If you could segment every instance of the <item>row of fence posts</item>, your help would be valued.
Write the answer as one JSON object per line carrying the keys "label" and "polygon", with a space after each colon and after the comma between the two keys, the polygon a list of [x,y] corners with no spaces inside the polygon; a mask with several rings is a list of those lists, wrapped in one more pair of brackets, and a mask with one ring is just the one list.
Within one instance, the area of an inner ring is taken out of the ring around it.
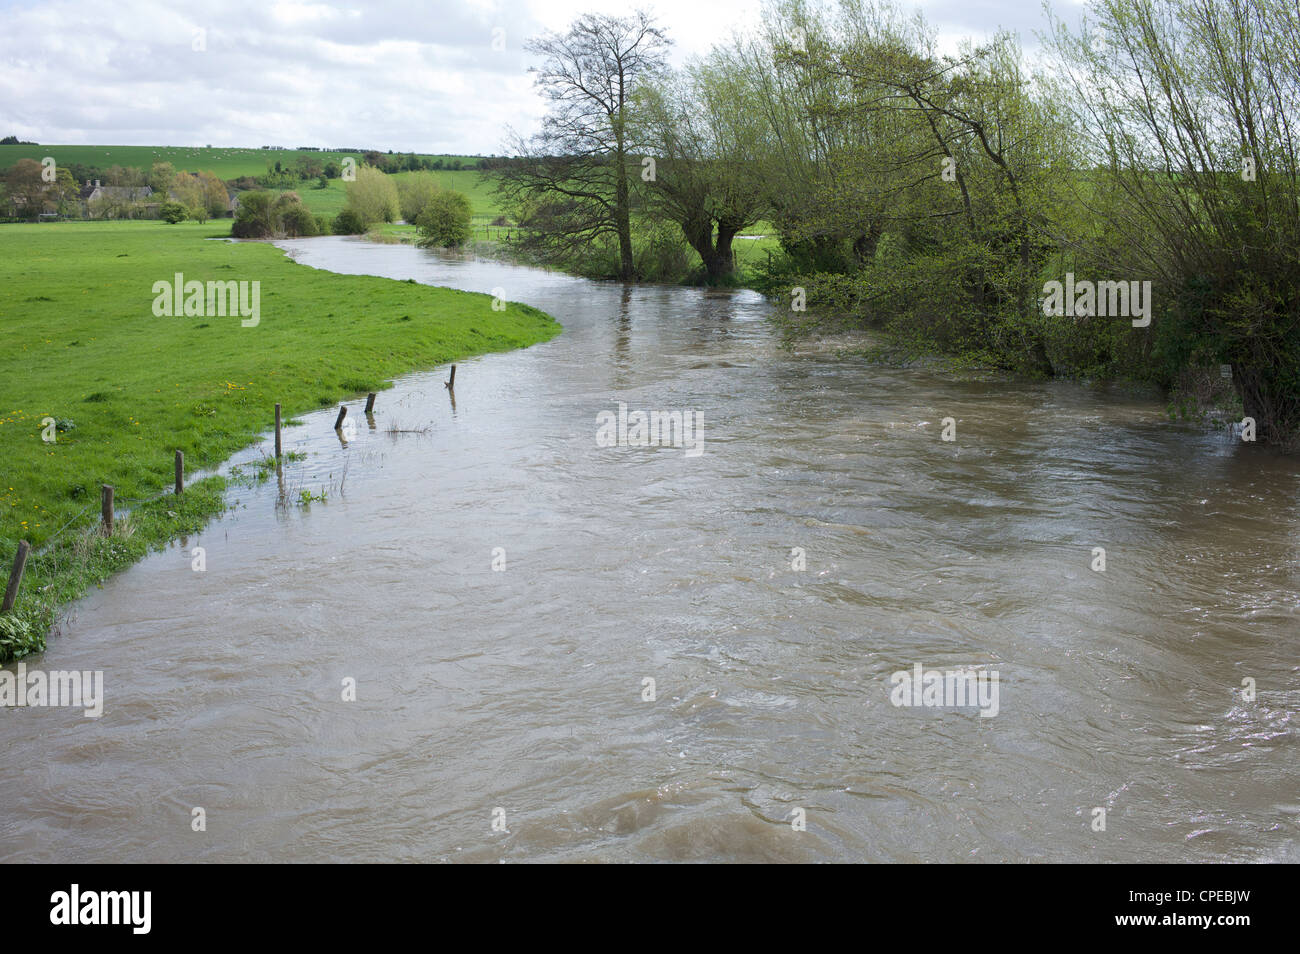
{"label": "row of fence posts", "polygon": [[[27,540],[20,540],[0,609],[4,613],[8,613],[15,603],[31,547]],[[104,535],[111,536],[114,531],[114,486],[105,484],[101,486],[101,528]],[[276,461],[282,459],[282,417],[281,404],[274,404],[274,450]],[[174,460],[174,494],[181,497],[184,490],[184,453],[176,449]],[[372,391],[366,396],[365,415],[372,415],[377,395]],[[340,432],[347,413],[346,405],[341,405],[335,423],[335,430]],[[444,385],[454,395],[456,367],[453,363],[450,369],[450,378]]]}

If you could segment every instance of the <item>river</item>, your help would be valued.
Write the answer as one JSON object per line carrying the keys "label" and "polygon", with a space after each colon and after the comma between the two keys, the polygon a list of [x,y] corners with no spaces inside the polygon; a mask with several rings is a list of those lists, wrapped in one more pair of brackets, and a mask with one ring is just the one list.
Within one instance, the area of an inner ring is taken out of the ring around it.
{"label": "river", "polygon": [[[233,491],[234,507],[200,534],[148,558],[85,598],[32,667],[104,671],[105,714],[93,720],[74,709],[0,709],[0,861],[1298,861],[1300,825],[1300,466],[1259,448],[1168,423],[1159,402],[1116,389],[879,367],[814,346],[785,350],[765,320],[768,306],[756,293],[599,284],[541,270],[340,238],[280,242],[304,265],[503,294],[556,315],[565,333],[542,346],[460,362],[452,406],[444,369],[406,376],[378,397],[374,429],[349,401],[357,431],[343,447],[328,408],[286,431],[287,448],[308,454],[277,479]],[[998,673],[998,710],[893,705],[891,674],[915,668]],[[630,410],[698,412],[704,422],[702,454],[675,447],[597,446],[597,415]],[[205,548],[206,570],[191,569],[195,546]],[[328,499],[299,506],[301,489]]]}

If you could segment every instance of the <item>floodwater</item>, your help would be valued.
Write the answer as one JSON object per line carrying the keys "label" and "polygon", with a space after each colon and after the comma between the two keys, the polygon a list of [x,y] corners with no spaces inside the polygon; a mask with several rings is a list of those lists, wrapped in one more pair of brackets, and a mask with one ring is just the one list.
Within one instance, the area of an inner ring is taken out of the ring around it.
{"label": "floodwater", "polygon": [[[0,709],[0,861],[1300,861],[1300,536],[1300,466],[1248,444],[1167,424],[1160,403],[1111,389],[974,380],[928,370],[879,368],[823,348],[783,351],[755,293],[597,284],[543,271],[337,237],[282,243],[305,265],[503,294],[555,314],[566,330],[549,344],[460,363],[452,406],[443,370],[407,376],[379,395],[373,430],[353,401],[354,439],[341,446],[328,408],[286,432],[287,446],[308,456],[259,486],[235,490],[236,507],[199,535],[151,557],[86,597],[34,667],[104,671],[105,713],[96,721],[71,708]],[[996,716],[968,706],[894,706],[891,675],[917,666],[998,674]],[[631,410],[699,412],[704,422],[702,449],[597,445],[598,414]],[[205,548],[206,570],[191,569],[195,546]],[[302,490],[327,499],[299,505]],[[191,830],[199,806],[207,831]]]}

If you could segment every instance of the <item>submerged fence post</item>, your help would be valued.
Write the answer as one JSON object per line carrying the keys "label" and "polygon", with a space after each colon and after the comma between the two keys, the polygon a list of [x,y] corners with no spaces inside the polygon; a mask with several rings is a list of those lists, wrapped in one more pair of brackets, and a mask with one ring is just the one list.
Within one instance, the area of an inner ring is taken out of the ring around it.
{"label": "submerged fence post", "polygon": [[10,611],[14,605],[24,571],[25,565],[30,549],[30,544],[25,540],[20,540],[12,569],[9,578],[0,611],[6,613]]}
{"label": "submerged fence post", "polygon": [[184,484],[184,456],[181,450],[175,451],[175,494],[178,496],[182,495]]}
{"label": "submerged fence post", "polygon": [[339,413],[336,419],[335,428],[336,431],[341,429],[344,420],[347,414],[347,409],[346,405],[340,405]]}
{"label": "submerged fence post", "polygon": [[114,528],[114,488],[110,485],[102,485],[101,498],[101,512],[104,535],[112,535]]}
{"label": "submerged fence post", "polygon": [[450,378],[444,385],[449,389],[454,389],[455,378],[456,374],[456,365],[451,365]]}
{"label": "submerged fence post", "polygon": [[377,393],[371,392],[368,394],[364,413],[368,415],[373,414],[373,411]]}
{"label": "submerged fence post", "polygon": [[278,460],[282,455],[281,426],[281,403],[276,403],[274,407],[275,425],[275,435],[274,439],[275,451],[275,456]]}

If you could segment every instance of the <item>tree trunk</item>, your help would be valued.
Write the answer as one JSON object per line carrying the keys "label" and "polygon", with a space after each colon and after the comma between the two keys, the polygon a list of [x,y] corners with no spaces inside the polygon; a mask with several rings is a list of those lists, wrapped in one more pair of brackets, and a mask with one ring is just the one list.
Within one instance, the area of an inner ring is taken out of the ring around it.
{"label": "tree trunk", "polygon": [[[737,231],[735,227],[727,224],[719,223],[716,243],[713,247],[712,256],[706,264],[708,279],[711,283],[716,283],[731,276],[734,271],[735,265],[734,253],[732,247],[734,237]],[[710,238],[712,241],[712,229],[710,229]]]}
{"label": "tree trunk", "polygon": [[627,160],[620,138],[616,156],[617,174],[615,205],[615,225],[618,233],[620,264],[620,280],[627,282],[634,281],[635,275],[630,220],[630,192],[628,182]]}

